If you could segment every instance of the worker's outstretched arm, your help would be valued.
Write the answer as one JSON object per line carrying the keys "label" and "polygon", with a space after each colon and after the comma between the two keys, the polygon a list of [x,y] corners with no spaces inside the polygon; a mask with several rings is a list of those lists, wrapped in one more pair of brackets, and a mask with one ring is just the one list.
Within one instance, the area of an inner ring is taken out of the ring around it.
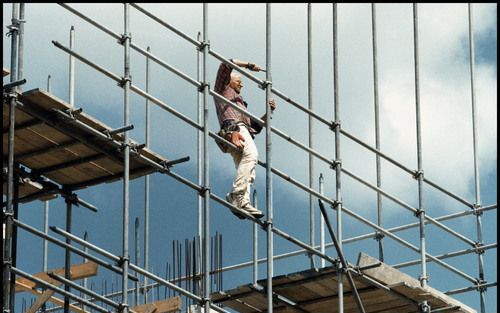
{"label": "worker's outstretched arm", "polygon": [[261,71],[261,67],[255,63],[253,63],[236,59],[231,59],[232,62],[237,65],[241,67],[247,68],[247,69],[258,72]]}

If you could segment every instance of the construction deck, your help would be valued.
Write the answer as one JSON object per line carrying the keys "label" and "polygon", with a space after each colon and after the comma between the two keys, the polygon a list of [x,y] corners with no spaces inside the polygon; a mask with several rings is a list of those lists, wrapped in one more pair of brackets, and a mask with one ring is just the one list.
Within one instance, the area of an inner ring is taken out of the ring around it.
{"label": "construction deck", "polygon": [[[445,312],[454,313],[476,313],[476,311],[439,291],[430,287],[421,288],[418,280],[395,269],[361,252],[357,263],[362,274],[351,272],[366,312],[389,313],[419,313],[419,303],[426,300],[432,310],[447,308]],[[298,312],[323,313],[337,312],[338,304],[338,274],[336,268],[328,267],[317,270],[310,270],[274,277],[272,281],[273,285],[273,312],[287,313]],[[266,291],[267,279],[257,281],[257,287],[252,284],[242,286],[223,292],[213,293],[212,298],[214,303],[218,303],[242,313],[248,313],[267,312],[267,302]],[[359,309],[355,301],[354,295],[344,274],[343,279],[343,303],[344,313],[358,313]]]}
{"label": "construction deck", "polygon": [[[71,190],[82,189],[96,184],[112,182],[123,178],[124,166],[123,154],[121,150],[123,139],[121,134],[113,133],[113,129],[83,112],[72,107],[67,103],[49,93],[38,89],[34,89],[19,95],[18,100],[22,105],[16,106],[15,119],[15,133],[14,160],[32,171],[21,171],[20,176],[19,197],[21,202],[35,199],[44,200],[54,195],[53,187],[36,178],[43,176]],[[137,178],[159,170],[158,165],[165,164],[169,161],[145,147],[141,147],[131,140],[130,179]],[[3,153],[4,163],[7,158],[8,146],[9,105],[4,100],[3,109]],[[5,194],[7,179],[4,179],[3,189]]]}

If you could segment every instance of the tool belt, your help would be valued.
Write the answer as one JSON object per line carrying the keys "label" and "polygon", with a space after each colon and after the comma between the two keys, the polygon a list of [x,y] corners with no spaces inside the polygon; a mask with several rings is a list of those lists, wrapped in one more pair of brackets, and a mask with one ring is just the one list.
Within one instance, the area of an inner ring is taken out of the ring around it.
{"label": "tool belt", "polygon": [[[220,131],[216,134],[230,142],[231,142],[231,136],[232,132],[240,130],[238,124],[238,122],[233,120],[225,120],[223,124]],[[230,146],[218,139],[216,139],[216,142],[218,146],[223,153],[228,153],[231,148]]]}

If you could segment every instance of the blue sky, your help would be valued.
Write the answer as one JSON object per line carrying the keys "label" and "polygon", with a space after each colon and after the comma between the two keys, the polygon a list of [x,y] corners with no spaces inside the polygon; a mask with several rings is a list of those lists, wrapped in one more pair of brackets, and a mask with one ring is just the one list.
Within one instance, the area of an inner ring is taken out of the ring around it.
{"label": "blue sky", "polygon": [[[422,119],[422,155],[425,178],[474,203],[471,106],[466,4],[420,4],[419,9],[419,29],[420,95]],[[417,168],[412,6],[407,4],[381,4],[377,6],[377,30],[381,150],[412,170]],[[75,51],[118,75],[123,74],[123,49],[115,40],[56,4],[30,4],[26,6],[25,73],[28,82],[23,89],[46,88],[47,74],[52,76],[52,93],[68,102],[68,56],[51,44],[52,39],[69,46],[69,29],[74,24],[76,31]],[[375,147],[371,21],[371,6],[366,4],[339,4],[339,97],[342,128]],[[473,4],[476,65],[476,97],[481,196],[481,205],[497,204],[497,109],[496,4]],[[191,238],[197,234],[197,205],[195,192],[166,175],[151,175],[150,265],[163,276],[166,261],[171,261],[171,241]],[[272,4],[272,86],[307,107],[307,4]],[[237,58],[265,65],[265,4],[208,4],[210,48],[228,58]],[[74,233],[81,237],[88,230],[90,241],[118,255],[121,251],[122,183],[118,182],[90,188],[77,194],[100,209],[97,215],[82,208],[74,208]],[[331,4],[312,4],[313,110],[333,121],[332,27]],[[114,128],[123,126],[123,92],[113,81],[76,60],[75,105]],[[174,171],[196,183],[196,132],[177,118],[152,104],[151,115],[151,149],[169,159],[190,155],[191,161],[174,167]],[[131,7],[131,30],[133,42],[144,48],[150,45],[152,53],[196,79],[196,49]],[[274,224],[279,228],[308,243],[308,194],[273,175]],[[226,208],[211,201],[211,234],[222,233],[224,240],[224,266],[241,263],[252,257],[252,223],[235,218]],[[197,93],[195,88],[156,64],[151,64],[151,94],[197,121]],[[144,7],[193,38],[202,30],[202,4],[143,4]],[[308,185],[308,154],[273,134],[273,167]],[[376,193],[344,174],[342,188],[343,203],[348,209],[376,222]],[[341,147],[343,166],[373,184],[376,180],[375,155],[342,136]],[[387,162],[382,161],[382,188],[414,207],[418,206],[416,180]],[[272,125],[307,145],[307,115],[276,97],[278,106]],[[233,161],[210,142],[210,180],[213,193],[223,196],[229,188],[234,172]],[[74,4],[76,8],[117,33],[123,32],[122,4]],[[20,238],[19,267],[33,273],[41,271],[41,241],[21,231]],[[424,190],[424,205],[429,215],[436,217],[466,210],[465,206],[427,186]],[[465,244],[434,226],[427,226],[426,231],[428,253],[437,255],[467,248]],[[470,286],[469,282],[430,262],[428,266],[431,287],[444,291]],[[145,99],[131,94],[131,122],[136,127],[129,134],[135,141],[144,142]],[[416,221],[414,214],[384,198],[384,227],[391,227]],[[131,182],[130,207],[131,239],[135,217],[140,217],[142,239],[144,184],[142,178]],[[334,159],[334,134],[316,120],[313,126],[316,150]],[[264,111],[265,93],[246,78],[242,93],[254,114],[260,116]],[[386,263],[393,264],[420,258],[417,254],[390,240],[386,240]],[[38,201],[21,206],[20,219],[41,229],[43,224],[43,203]],[[377,257],[377,246],[373,239],[344,246],[347,259],[354,264],[360,251]],[[284,261],[276,261],[274,269],[276,275],[302,270],[309,266],[307,258],[301,255]],[[145,58],[131,50],[131,71],[134,84],[145,90]],[[321,160],[315,160],[314,176],[325,175],[325,195],[335,198],[335,175]],[[475,219],[469,216],[444,223],[476,241]],[[471,276],[477,277],[477,256],[470,255],[445,260]],[[496,209],[483,214],[484,243],[496,243]],[[224,287],[230,288],[251,282],[251,269],[224,273]],[[343,238],[372,232],[370,228],[345,215],[343,222]],[[50,224],[64,228],[64,201],[58,199],[50,203]],[[496,281],[496,248],[485,253],[486,281]],[[265,169],[258,167],[255,187],[259,195],[259,208],[265,209]],[[64,251],[50,244],[49,268],[62,266]],[[456,299],[479,310],[479,295],[470,292],[456,295]],[[275,236],[275,255],[299,249]],[[487,291],[487,312],[497,311],[496,287]],[[397,234],[418,247],[417,228]],[[10,38],[3,36],[4,67],[10,66]],[[211,57],[208,61],[208,77],[213,82],[219,62]],[[11,4],[3,4],[3,28],[10,24]],[[210,98],[209,126],[212,131],[219,129]],[[265,160],[265,135],[256,138],[261,160]],[[259,257],[265,257],[265,232],[259,231]],[[418,266],[401,269],[415,277],[421,274]],[[110,272],[104,271],[95,284],[112,279]],[[265,278],[265,266],[259,266],[259,278]],[[256,73],[262,80],[265,73]]]}

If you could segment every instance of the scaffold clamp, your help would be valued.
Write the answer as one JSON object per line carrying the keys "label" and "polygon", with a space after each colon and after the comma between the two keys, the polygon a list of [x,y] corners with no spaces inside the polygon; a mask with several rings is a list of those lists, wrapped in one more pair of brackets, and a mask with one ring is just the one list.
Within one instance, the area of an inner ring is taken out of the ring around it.
{"label": "scaffold clamp", "polygon": [[120,266],[122,266],[125,262],[130,263],[130,258],[129,256],[125,257],[126,256],[120,256],[118,262],[117,260],[117,265]]}
{"label": "scaffold clamp", "polygon": [[487,282],[487,281],[482,279],[478,279],[476,283],[476,288],[479,292],[483,292],[487,291],[487,287],[485,286],[484,286]]}
{"label": "scaffold clamp", "polygon": [[132,38],[131,33],[126,33],[128,34],[121,34],[121,37],[117,39],[117,42],[122,45],[124,44],[127,39],[131,39]]}
{"label": "scaffold clamp", "polygon": [[421,208],[417,209],[416,209],[415,213],[414,213],[416,217],[418,217],[422,214],[425,214],[425,209]]}
{"label": "scaffold clamp", "polygon": [[118,86],[123,88],[127,82],[131,82],[132,80],[132,76],[130,75],[127,77],[121,77],[121,79],[117,84]]}
{"label": "scaffold clamp", "polygon": [[204,48],[208,46],[209,48],[210,46],[210,41],[201,41],[200,43],[199,41],[198,49],[197,47],[198,51],[200,51],[201,52]]}
{"label": "scaffold clamp", "polygon": [[264,81],[260,84],[259,85],[258,84],[259,88],[263,89],[266,89],[268,85],[272,85],[272,81],[266,81],[268,80]]}
{"label": "scaffold clamp", "polygon": [[337,121],[331,121],[330,123],[330,127],[329,127],[332,131],[336,131],[337,128],[340,128],[341,123],[339,119],[338,123]]}
{"label": "scaffold clamp", "polygon": [[128,308],[129,308],[128,304],[124,303],[119,303],[118,306],[118,312],[128,312]]}
{"label": "scaffold clamp", "polygon": [[201,82],[200,81],[200,86],[198,87],[198,91],[201,92],[203,92],[207,86],[209,89],[210,85],[209,83]]}
{"label": "scaffold clamp", "polygon": [[341,166],[342,165],[342,161],[340,159],[338,160],[332,160],[332,162],[330,166],[331,169],[336,170],[338,166]]}
{"label": "scaffold clamp", "polygon": [[169,161],[167,161],[165,160],[160,162],[160,166],[161,164],[164,168],[164,171],[170,171],[170,169],[173,165],[189,161],[191,157],[187,156],[185,157]]}
{"label": "scaffold clamp", "polygon": [[421,176],[423,180],[424,176],[424,171],[422,170],[415,170],[413,174],[413,178],[418,180],[418,178],[419,180]]}
{"label": "scaffold clamp", "polygon": [[429,313],[431,312],[431,308],[427,301],[423,301],[418,303],[419,312],[424,313]]}
{"label": "scaffold clamp", "polygon": [[425,280],[427,283],[429,280],[429,276],[427,275],[420,275],[418,278],[418,280],[422,282],[423,281]]}
{"label": "scaffold clamp", "polygon": [[379,231],[376,231],[373,239],[377,241],[381,241],[385,236],[386,235]]}
{"label": "scaffold clamp", "polygon": [[479,255],[484,254],[485,250],[480,248],[483,247],[484,247],[484,243],[480,242],[475,242],[474,245],[475,249],[476,247],[475,253]]}
{"label": "scaffold clamp", "polygon": [[473,204],[472,210],[473,208],[473,214],[476,216],[482,216],[483,212],[482,210],[479,210],[483,207],[479,204]]}

